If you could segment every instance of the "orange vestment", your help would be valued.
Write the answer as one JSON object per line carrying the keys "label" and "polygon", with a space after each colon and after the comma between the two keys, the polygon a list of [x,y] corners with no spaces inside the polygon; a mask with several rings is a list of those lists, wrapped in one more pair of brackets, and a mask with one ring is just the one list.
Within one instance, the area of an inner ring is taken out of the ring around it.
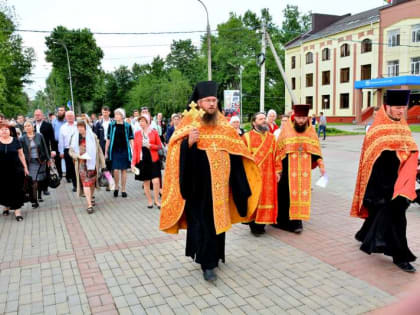
{"label": "orange vestment", "polygon": [[277,197],[277,182],[276,173],[281,172],[281,162],[276,157],[276,140],[273,134],[269,132],[262,134],[252,130],[244,134],[243,138],[256,163],[260,170],[263,184],[260,198],[256,213],[255,222],[261,224],[272,224],[277,223],[277,214],[278,210]]}
{"label": "orange vestment", "polygon": [[[281,162],[288,154],[288,174],[290,198],[290,205],[289,214],[290,220],[310,220],[311,193],[311,170],[317,166],[324,168],[319,140],[314,128],[308,126],[303,133],[299,133],[294,129],[292,120],[289,120],[283,127],[278,139],[277,146],[278,153],[277,156]],[[317,164],[312,164],[312,154],[319,157]]]}
{"label": "orange vestment", "polygon": [[[262,183],[258,168],[255,163],[252,156],[235,130],[220,112],[216,126],[210,126],[202,125],[200,117],[193,117],[189,115],[185,115],[171,138],[168,149],[166,163],[166,168],[164,177],[160,223],[160,230],[169,233],[178,233],[179,229],[187,228],[187,224],[184,211],[185,203],[180,191],[179,176],[180,150],[182,141],[187,137],[192,129],[197,128],[200,134],[197,144],[198,149],[205,151],[210,164],[214,220],[216,235],[228,231],[234,223],[250,221],[258,204]],[[248,200],[248,212],[245,218],[240,217],[233,200],[229,185],[230,167],[230,161],[229,154],[242,156],[247,179],[252,193]]]}
{"label": "orange vestment", "polygon": [[383,151],[387,150],[392,151],[396,151],[400,164],[397,181],[394,186],[394,190],[393,199],[400,195],[410,200],[414,200],[416,197],[415,187],[417,166],[418,162],[418,148],[408,125],[404,119],[400,121],[395,121],[389,118],[385,111],[383,105],[378,112],[373,123],[365,137],[360,157],[358,174],[356,184],[351,211],[350,212],[351,216],[366,218],[368,217],[368,209],[364,207],[363,201],[368,183],[375,163]]}

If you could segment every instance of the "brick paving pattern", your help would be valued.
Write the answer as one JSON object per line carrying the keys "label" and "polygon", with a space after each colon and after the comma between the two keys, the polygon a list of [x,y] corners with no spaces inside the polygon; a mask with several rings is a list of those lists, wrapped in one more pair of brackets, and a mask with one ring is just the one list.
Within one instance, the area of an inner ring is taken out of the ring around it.
{"label": "brick paving pattern", "polygon": [[[226,251],[226,264],[221,264],[217,271],[219,278],[214,285],[203,281],[200,267],[184,255],[186,234],[168,235],[158,231],[159,213],[157,209],[148,209],[139,182],[135,182],[130,174],[127,199],[117,198],[104,191],[98,192],[96,212],[91,215],[86,214],[84,201],[71,192],[71,186],[64,183],[48,197],[39,209],[33,210],[28,206],[23,209],[24,221],[17,223],[12,216],[0,218],[0,314],[316,314],[360,314],[384,307],[406,293],[409,287],[420,276],[407,274],[397,269],[388,257],[381,255],[366,255],[359,250],[353,235],[363,222],[348,216],[362,137],[332,137],[323,143],[327,171],[330,177],[330,186],[326,189],[314,188],[311,221],[304,223],[304,231],[300,236],[268,227],[266,235],[255,239],[246,225],[237,225],[227,234]],[[414,253],[420,253],[420,207],[413,204],[408,213],[408,242]],[[320,176],[314,171],[314,181]]]}

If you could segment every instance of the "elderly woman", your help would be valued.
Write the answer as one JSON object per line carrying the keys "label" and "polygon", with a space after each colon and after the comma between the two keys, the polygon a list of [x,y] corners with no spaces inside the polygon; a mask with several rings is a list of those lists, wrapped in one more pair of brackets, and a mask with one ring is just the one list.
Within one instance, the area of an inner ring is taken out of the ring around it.
{"label": "elderly woman", "polygon": [[133,139],[134,137],[131,125],[124,121],[125,119],[125,113],[124,109],[119,108],[114,111],[114,121],[111,122],[109,126],[105,151],[105,158],[110,160],[112,167],[115,183],[114,197],[118,197],[120,174],[121,172],[121,189],[123,198],[127,197],[126,189],[127,169],[129,169],[131,165],[132,153]]}
{"label": "elderly woman", "polygon": [[279,127],[277,125],[275,121],[277,117],[277,114],[275,110],[271,109],[270,109],[267,114],[267,121],[269,128],[270,133],[274,133]]}
{"label": "elderly woman", "polygon": [[241,128],[240,127],[240,120],[238,116],[232,116],[230,120],[230,125],[238,132],[239,136],[242,136],[244,134],[244,130]]}
{"label": "elderly woman", "polygon": [[16,220],[19,221],[23,220],[20,209],[24,203],[24,194],[23,190],[24,180],[24,176],[29,174],[23,151],[19,140],[15,137],[11,137],[11,130],[9,125],[1,121],[0,126],[0,172],[1,176],[0,185],[0,204],[5,207],[3,211],[3,216],[9,215],[9,210],[14,210]]}
{"label": "elderly woman", "polygon": [[105,160],[97,138],[91,129],[88,123],[89,120],[83,119],[77,121],[77,132],[72,137],[70,143],[69,154],[74,160],[75,171],[77,180],[77,192],[82,195],[81,185],[83,188],[83,192],[86,198],[87,206],[87,212],[90,214],[94,212],[93,206],[95,206],[95,200],[94,193],[96,187],[99,187],[97,175],[101,169],[105,168]]}
{"label": "elderly woman", "polygon": [[150,182],[152,180],[154,196],[154,204],[160,209],[159,192],[160,186],[161,168],[158,151],[162,148],[161,140],[157,131],[150,127],[149,116],[141,116],[139,119],[141,129],[135,133],[134,144],[132,164],[132,168],[136,167],[140,170],[140,174],[135,177],[138,180],[144,181],[144,189],[148,202],[148,208],[153,208],[153,203],[150,190]]}
{"label": "elderly woman", "polygon": [[39,202],[43,202],[42,193],[47,187],[47,164],[51,158],[43,135],[35,132],[34,127],[31,122],[27,121],[24,125],[24,135],[20,139],[21,146],[23,150],[26,162],[28,166],[29,172],[33,182],[33,195],[35,199],[32,202],[32,208],[39,208]]}

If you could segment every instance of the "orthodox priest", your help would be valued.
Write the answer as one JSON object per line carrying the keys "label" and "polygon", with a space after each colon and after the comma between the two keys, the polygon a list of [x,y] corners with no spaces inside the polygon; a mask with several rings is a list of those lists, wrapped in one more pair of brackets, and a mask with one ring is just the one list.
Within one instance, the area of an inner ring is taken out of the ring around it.
{"label": "orthodox priest", "polygon": [[392,256],[394,264],[406,272],[416,272],[415,268],[411,264],[416,258],[408,247],[406,235],[407,222],[406,217],[406,211],[411,201],[416,198],[415,186],[418,157],[418,148],[404,117],[409,100],[410,90],[387,90],[384,104],[378,112],[364,140],[359,165],[359,169],[351,211],[351,216],[359,217],[365,220],[359,232],[355,235],[356,239],[362,243],[361,250],[369,254],[374,253],[383,253],[388,256]]}
{"label": "orthodox priest", "polygon": [[275,137],[270,131],[265,113],[260,112],[253,115],[252,122],[252,130],[244,134],[243,138],[257,165],[259,167],[263,183],[262,190],[254,221],[250,222],[251,233],[257,236],[265,233],[265,224],[273,224],[277,222],[277,184],[280,179],[281,164],[280,159],[276,159],[276,141]]}
{"label": "orthodox priest", "polygon": [[258,169],[250,153],[236,131],[223,116],[219,111],[217,94],[218,85],[212,81],[198,83],[194,90],[189,107],[190,111],[185,111],[183,119],[171,138],[168,149],[166,169],[164,179],[160,225],[160,229],[168,233],[176,233],[183,228],[187,228],[186,255],[191,257],[200,264],[206,281],[213,281],[217,279],[214,269],[218,266],[219,260],[225,261],[225,232],[229,230],[234,223],[249,222],[257,206],[262,184]]}
{"label": "orthodox priest", "polygon": [[281,177],[278,187],[278,201],[279,207],[276,227],[283,229],[290,232],[301,233],[303,230],[302,220],[310,220],[311,194],[311,170],[318,166],[322,175],[326,175],[319,141],[315,129],[311,127],[308,115],[310,107],[309,105],[294,105],[294,114],[290,120],[284,124],[277,143],[277,157],[281,160],[282,170]]}

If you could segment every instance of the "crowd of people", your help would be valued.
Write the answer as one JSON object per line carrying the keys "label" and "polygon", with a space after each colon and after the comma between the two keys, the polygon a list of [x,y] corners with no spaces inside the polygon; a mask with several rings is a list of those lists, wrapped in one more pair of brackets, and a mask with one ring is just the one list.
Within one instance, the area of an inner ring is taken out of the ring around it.
{"label": "crowd of people", "polygon": [[[127,117],[124,109],[118,108],[111,114],[109,107],[103,107],[99,116],[83,114],[76,116],[74,112],[63,107],[59,107],[56,112],[45,117],[40,109],[35,110],[32,119],[19,114],[16,119],[8,120],[0,113],[0,165],[2,173],[10,180],[3,180],[0,189],[0,205],[4,206],[3,215],[7,217],[12,209],[18,221],[24,220],[20,209],[26,202],[30,202],[33,208],[38,208],[46,196],[50,195],[48,188],[51,166],[55,169],[59,176],[72,185],[72,191],[86,199],[86,209],[89,214],[95,212],[95,191],[99,186],[99,178],[105,171],[112,172],[113,196],[126,198],[127,171],[135,172],[135,179],[144,182],[143,187],[150,208],[160,208],[160,199],[162,184],[162,171],[165,148],[181,118],[181,114],[174,114],[167,124],[160,112],[153,119],[148,108],[144,107],[134,111],[132,117]],[[110,191],[111,185],[107,185],[106,190]],[[150,193],[153,189],[153,199]],[[31,191],[27,192],[29,186]]]}
{"label": "crowd of people", "polygon": [[[256,113],[252,116],[250,130],[245,132],[238,116],[227,118],[222,113],[218,99],[218,85],[211,80],[197,84],[187,109],[183,115],[175,113],[167,123],[160,112],[154,118],[147,107],[135,110],[129,118],[123,108],[117,108],[112,113],[108,107],[103,107],[100,115],[77,115],[61,106],[55,114],[45,118],[41,110],[36,110],[31,120],[19,115],[12,123],[0,115],[0,172],[6,176],[0,182],[0,204],[4,207],[3,215],[7,217],[13,209],[17,221],[23,221],[21,209],[24,203],[30,201],[33,208],[38,208],[45,197],[49,195],[48,180],[51,167],[55,165],[60,176],[72,184],[73,192],[86,199],[86,211],[90,214],[95,211],[95,191],[106,171],[112,172],[112,185],[105,185],[115,198],[128,196],[126,188],[128,172],[132,172],[136,180],[141,181],[148,208],[160,208],[160,229],[168,233],[177,233],[180,229],[187,228],[186,255],[201,265],[205,281],[213,281],[217,278],[215,270],[220,260],[225,261],[225,234],[235,222],[248,225],[252,234],[257,237],[264,234],[267,225],[294,233],[303,233],[303,222],[311,218],[312,170],[318,167],[322,177],[326,175],[320,140],[321,132],[325,140],[327,120],[322,112],[319,118],[309,115],[310,105],[296,104],[291,112],[280,117],[280,126],[276,122],[278,115],[274,110]],[[409,263],[417,259],[407,246],[405,209],[417,196],[415,190],[418,150],[404,117],[410,90],[391,90],[386,93],[385,105],[375,110],[375,117],[367,132],[363,145],[351,215],[366,219],[355,237],[361,244],[361,250],[367,253],[383,253],[392,257],[395,264],[405,272],[414,272],[415,268]],[[28,178],[31,184],[31,198],[27,198]]]}

